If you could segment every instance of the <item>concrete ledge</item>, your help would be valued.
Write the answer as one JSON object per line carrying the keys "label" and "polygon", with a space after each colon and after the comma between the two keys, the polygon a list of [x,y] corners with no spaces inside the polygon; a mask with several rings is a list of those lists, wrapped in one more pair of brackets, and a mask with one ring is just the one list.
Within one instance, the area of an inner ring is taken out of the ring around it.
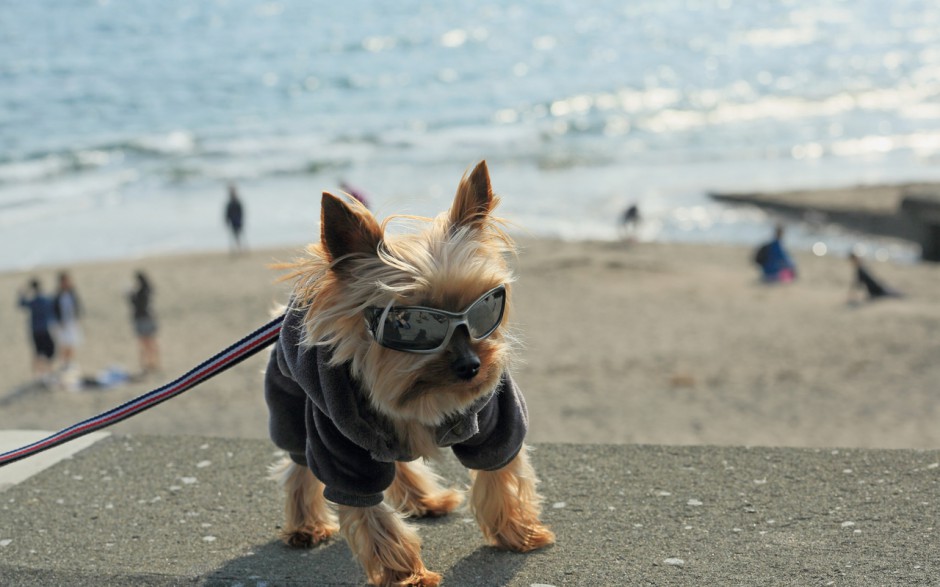
{"label": "concrete ledge", "polygon": [[[419,521],[427,566],[445,574],[445,586],[614,585],[935,585],[940,574],[938,535],[940,528],[940,451],[856,450],[579,445],[540,445],[533,454],[546,500],[544,518],[559,535],[556,547],[527,555],[506,553],[484,546],[477,528],[465,512],[444,519]],[[274,483],[266,479],[266,468],[274,459],[275,449],[266,441],[183,437],[111,436],[0,493],[0,585],[363,585],[365,577],[340,539],[307,552],[289,549],[276,540],[283,499]],[[439,468],[447,477],[464,482],[467,476],[450,459]]]}

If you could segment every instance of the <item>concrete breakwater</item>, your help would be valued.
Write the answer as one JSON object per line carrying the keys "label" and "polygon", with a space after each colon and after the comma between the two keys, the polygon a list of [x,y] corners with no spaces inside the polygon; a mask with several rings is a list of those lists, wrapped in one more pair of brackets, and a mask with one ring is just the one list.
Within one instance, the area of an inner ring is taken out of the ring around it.
{"label": "concrete breakwater", "polygon": [[845,188],[775,192],[729,193],[719,192],[708,193],[712,199],[729,204],[748,204],[786,216],[817,223],[834,223],[856,231],[911,241],[920,245],[922,260],[940,262],[940,184],[922,183],[892,185],[860,186]]}

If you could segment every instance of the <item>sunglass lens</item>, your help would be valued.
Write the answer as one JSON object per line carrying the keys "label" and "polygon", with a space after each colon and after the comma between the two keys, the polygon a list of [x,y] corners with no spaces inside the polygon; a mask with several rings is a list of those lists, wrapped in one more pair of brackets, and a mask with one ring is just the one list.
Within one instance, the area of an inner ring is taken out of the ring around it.
{"label": "sunglass lens", "polygon": [[493,332],[501,321],[505,303],[506,293],[504,289],[499,289],[490,293],[473,304],[467,313],[467,320],[471,336],[475,339],[484,338]]}
{"label": "sunglass lens", "polygon": [[400,350],[411,351],[431,350],[438,347],[446,335],[449,325],[447,318],[442,315],[422,310],[397,310],[393,308],[388,314],[385,323],[383,333],[383,344]]}

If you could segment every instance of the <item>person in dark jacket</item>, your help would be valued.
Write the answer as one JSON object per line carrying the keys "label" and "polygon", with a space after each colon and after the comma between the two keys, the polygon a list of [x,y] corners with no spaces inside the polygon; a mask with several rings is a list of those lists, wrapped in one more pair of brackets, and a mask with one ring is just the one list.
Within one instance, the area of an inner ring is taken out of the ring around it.
{"label": "person in dark jacket", "polygon": [[232,235],[232,253],[242,251],[242,233],[244,225],[244,208],[238,194],[234,184],[228,184],[228,191],[229,196],[225,211],[225,221]]}
{"label": "person in dark jacket", "polygon": [[50,372],[55,352],[55,344],[52,334],[52,330],[55,323],[55,314],[53,300],[42,292],[41,285],[38,279],[32,279],[29,283],[28,291],[19,291],[19,306],[28,309],[30,317],[30,331],[34,349],[33,368],[34,374],[40,378],[47,376]]}
{"label": "person in dark jacket", "polygon": [[886,286],[882,282],[875,278],[862,262],[860,258],[856,253],[852,252],[848,258],[854,269],[854,278],[850,287],[849,298],[849,303],[855,303],[859,302],[857,294],[863,290],[867,293],[869,300],[885,298],[894,298],[901,297],[900,292]]}
{"label": "person in dark jacket", "polygon": [[149,279],[144,272],[138,270],[135,274],[135,287],[128,295],[128,300],[130,304],[132,313],[132,321],[135,334],[139,341],[141,369],[145,373],[155,371],[159,369],[159,350],[156,337],[158,328],[152,305],[153,289]]}

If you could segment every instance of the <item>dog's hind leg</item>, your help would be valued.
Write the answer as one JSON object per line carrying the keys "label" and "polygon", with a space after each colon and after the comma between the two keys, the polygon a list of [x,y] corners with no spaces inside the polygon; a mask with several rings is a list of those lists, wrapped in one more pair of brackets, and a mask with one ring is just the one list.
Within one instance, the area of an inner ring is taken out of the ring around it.
{"label": "dog's hind leg", "polygon": [[281,531],[281,538],[288,546],[310,548],[328,539],[338,531],[335,518],[323,495],[324,486],[313,474],[308,467],[295,463],[288,457],[271,467],[271,476],[281,484],[285,491],[285,523]]}
{"label": "dog's hind leg", "polygon": [[470,506],[486,539],[495,546],[518,552],[528,552],[554,543],[555,535],[539,520],[542,498],[536,491],[537,479],[535,472],[528,459],[527,449],[524,445],[518,455],[503,468],[495,471],[474,471],[470,500]]}
{"label": "dog's hind leg", "polygon": [[462,503],[463,497],[458,490],[442,487],[443,480],[426,464],[421,459],[406,463],[400,462],[396,463],[396,476],[391,486],[385,491],[385,501],[402,514],[411,517],[437,517],[445,515],[453,511]]}

